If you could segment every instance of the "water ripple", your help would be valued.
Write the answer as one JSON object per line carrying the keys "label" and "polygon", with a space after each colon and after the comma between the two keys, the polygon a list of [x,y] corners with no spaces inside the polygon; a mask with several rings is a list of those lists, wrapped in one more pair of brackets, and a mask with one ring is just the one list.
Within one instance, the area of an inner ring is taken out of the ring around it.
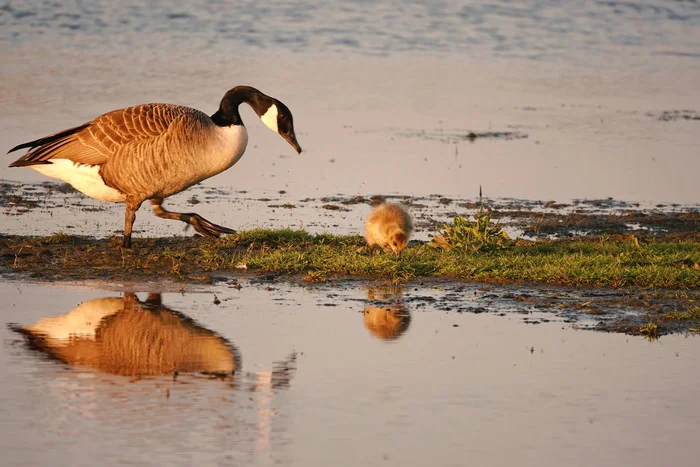
{"label": "water ripple", "polygon": [[473,56],[517,57],[538,60],[559,60],[606,65],[611,56],[639,64],[650,58],[671,57],[697,62],[697,54],[688,51],[700,49],[700,4],[696,1],[667,2],[659,0],[577,2],[572,0],[553,3],[542,0],[529,0],[517,3],[480,0],[465,5],[456,1],[427,2],[423,1],[356,2],[337,0],[318,4],[307,0],[291,0],[270,4],[247,0],[237,2],[218,0],[200,4],[178,1],[155,0],[147,5],[131,0],[117,3],[100,0],[88,3],[76,0],[61,3],[45,0],[28,0],[19,4],[7,1],[0,6],[0,42],[31,43],[37,41],[57,41],[71,47],[107,47],[116,49],[157,48],[162,42],[195,46],[248,49],[280,47],[299,52],[345,51],[367,55],[403,53],[452,53]]}

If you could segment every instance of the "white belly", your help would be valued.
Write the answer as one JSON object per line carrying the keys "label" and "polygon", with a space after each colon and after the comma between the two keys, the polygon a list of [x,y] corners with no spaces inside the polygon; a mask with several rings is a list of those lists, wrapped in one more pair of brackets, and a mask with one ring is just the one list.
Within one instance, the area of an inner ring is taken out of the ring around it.
{"label": "white belly", "polygon": [[67,345],[70,338],[80,338],[94,340],[96,336],[96,330],[101,324],[103,319],[124,309],[124,299],[115,297],[111,298],[103,298],[86,301],[66,314],[55,317],[45,317],[25,329],[51,339],[62,341],[57,344]]}
{"label": "white belly", "polygon": [[90,165],[76,164],[67,159],[51,159],[49,164],[39,164],[30,166],[30,167],[47,176],[61,180],[70,184],[76,189],[89,196],[101,200],[111,202],[124,202],[126,198],[124,194],[106,185],[99,173],[99,166],[95,165]]}

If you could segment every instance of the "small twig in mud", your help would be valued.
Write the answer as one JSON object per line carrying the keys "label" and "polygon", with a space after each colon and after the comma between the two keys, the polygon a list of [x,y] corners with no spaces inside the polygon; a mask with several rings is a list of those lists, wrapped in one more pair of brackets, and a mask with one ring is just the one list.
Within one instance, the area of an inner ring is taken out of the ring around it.
{"label": "small twig in mud", "polygon": [[24,247],[20,247],[19,251],[15,254],[15,258],[13,264],[13,268],[15,269],[19,268],[18,258],[22,251]]}

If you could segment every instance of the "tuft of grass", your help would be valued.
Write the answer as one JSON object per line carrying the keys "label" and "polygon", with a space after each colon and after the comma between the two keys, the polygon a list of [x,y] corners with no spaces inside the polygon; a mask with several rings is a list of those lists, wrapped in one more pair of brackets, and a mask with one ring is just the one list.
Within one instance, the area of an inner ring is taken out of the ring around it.
{"label": "tuft of grass", "polygon": [[650,322],[643,326],[640,326],[639,330],[639,334],[643,336],[649,340],[649,341],[653,341],[659,339],[659,333],[658,324]]}
{"label": "tuft of grass", "polygon": [[71,236],[61,231],[57,231],[52,235],[43,239],[43,243],[48,245],[53,244],[60,244],[67,243],[71,240]]}
{"label": "tuft of grass", "polygon": [[468,251],[479,251],[506,248],[514,244],[505,231],[497,225],[491,222],[491,214],[481,211],[476,216],[475,222],[471,222],[463,217],[458,215],[451,224],[444,224],[440,227],[436,229],[437,233],[433,240],[432,245],[440,248],[449,250],[456,249]]}

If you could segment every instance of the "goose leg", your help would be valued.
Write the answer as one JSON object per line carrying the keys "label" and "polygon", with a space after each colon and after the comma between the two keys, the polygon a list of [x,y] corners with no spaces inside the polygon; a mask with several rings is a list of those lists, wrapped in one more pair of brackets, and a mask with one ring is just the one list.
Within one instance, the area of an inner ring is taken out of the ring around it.
{"label": "goose leg", "polygon": [[139,208],[143,201],[141,200],[136,200],[127,198],[126,205],[125,223],[124,234],[122,244],[122,248],[131,248],[131,238],[132,230],[135,219],[135,213]]}
{"label": "goose leg", "polygon": [[152,208],[155,215],[162,218],[182,221],[190,225],[199,233],[205,236],[214,238],[218,237],[222,234],[232,234],[237,232],[235,230],[214,224],[195,213],[178,213],[165,210],[162,206],[163,198],[152,198],[151,201]]}

